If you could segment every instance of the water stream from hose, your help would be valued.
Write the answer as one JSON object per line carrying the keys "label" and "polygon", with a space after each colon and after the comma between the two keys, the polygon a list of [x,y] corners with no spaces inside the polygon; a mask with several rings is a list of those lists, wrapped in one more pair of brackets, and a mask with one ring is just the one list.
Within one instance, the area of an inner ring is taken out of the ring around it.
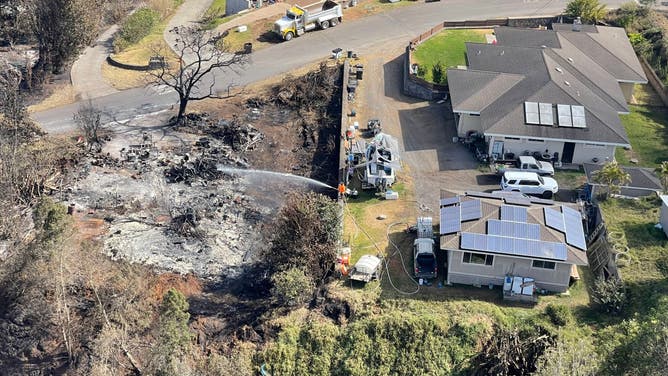
{"label": "water stream from hose", "polygon": [[225,173],[243,175],[252,175],[263,176],[285,180],[304,183],[309,185],[329,189],[336,190],[338,189],[317,180],[302,176],[272,171],[252,169],[243,169],[219,165],[218,164],[217,170]]}

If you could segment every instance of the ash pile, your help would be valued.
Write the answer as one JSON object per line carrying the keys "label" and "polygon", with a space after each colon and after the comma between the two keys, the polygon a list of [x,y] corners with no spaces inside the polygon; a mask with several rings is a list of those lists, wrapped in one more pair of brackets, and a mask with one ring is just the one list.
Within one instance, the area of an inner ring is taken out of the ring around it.
{"label": "ash pile", "polygon": [[115,140],[115,146],[122,146],[116,158],[109,152],[89,156],[85,171],[67,191],[63,200],[74,205],[82,215],[104,219],[109,233],[104,238],[104,251],[113,258],[138,262],[178,273],[193,273],[200,277],[214,280],[238,274],[242,267],[254,259],[254,255],[263,243],[260,228],[271,210],[247,195],[238,178],[220,170],[220,166],[248,167],[247,155],[262,142],[264,135],[252,126],[238,121],[212,120],[206,114],[190,115],[186,123],[173,131],[168,140],[164,135],[156,141],[157,133],[142,133],[124,141]]}

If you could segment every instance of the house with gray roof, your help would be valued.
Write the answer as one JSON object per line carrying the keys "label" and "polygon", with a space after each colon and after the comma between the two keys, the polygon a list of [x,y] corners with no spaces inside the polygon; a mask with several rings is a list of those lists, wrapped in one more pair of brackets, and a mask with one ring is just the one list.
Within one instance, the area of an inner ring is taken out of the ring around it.
{"label": "house with gray roof", "polygon": [[562,163],[600,163],[613,159],[615,147],[630,147],[629,139],[618,115],[629,113],[628,103],[632,97],[634,84],[647,84],[647,79],[623,28],[588,25],[554,24],[550,30],[495,27],[496,40],[494,44],[466,43],[467,66],[448,69],[447,74],[453,111],[457,122],[457,132],[461,138],[474,131],[483,134],[488,142],[490,156],[501,158],[508,153],[520,155],[526,152],[557,153]]}
{"label": "house with gray roof", "polygon": [[[653,169],[647,168],[628,166],[620,166],[621,169],[629,175],[630,181],[628,184],[621,186],[618,195],[630,198],[635,198],[660,194],[664,190],[660,180],[655,174]],[[600,164],[590,164],[584,163],[583,167],[587,180],[588,190],[587,188],[588,199],[593,199],[600,191],[605,192],[607,187],[596,182],[595,175],[604,166]]]}
{"label": "house with gray roof", "polygon": [[447,283],[483,286],[493,285],[502,286],[507,279],[519,277],[533,280],[536,288],[554,292],[563,292],[568,289],[575,267],[587,265],[586,244],[582,216],[577,209],[569,204],[557,204],[550,200],[539,199],[508,192],[496,193],[466,192],[466,194],[442,198],[440,208],[440,248],[447,253]]}

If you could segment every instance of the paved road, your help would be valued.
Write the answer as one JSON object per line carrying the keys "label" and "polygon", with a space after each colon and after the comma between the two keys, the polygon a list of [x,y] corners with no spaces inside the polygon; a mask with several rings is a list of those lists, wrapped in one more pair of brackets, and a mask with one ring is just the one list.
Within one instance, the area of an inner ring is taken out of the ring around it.
{"label": "paved road", "polygon": [[[444,20],[487,19],[496,17],[550,15],[557,14],[563,10],[568,0],[445,0],[438,2],[421,4],[397,9],[350,22],[344,22],[335,28],[306,34],[289,42],[279,44],[251,54],[252,62],[239,73],[230,70],[220,71],[216,75],[216,88],[223,90],[230,84],[243,85],[283,73],[328,56],[333,48],[354,49],[362,54],[375,52],[387,47],[387,43],[398,46],[405,45],[409,40]],[[137,115],[158,111],[176,103],[176,97],[170,93],[149,88],[138,88],[106,96],[95,99],[96,104],[115,116],[116,120],[124,120]],[[78,109],[78,103],[38,113],[33,116],[49,133],[60,133],[74,130],[71,122],[72,114]],[[625,0],[612,0],[607,2],[609,6],[617,6]]]}
{"label": "paved road", "polygon": [[78,96],[82,99],[99,97],[117,93],[117,90],[107,83],[102,74],[101,68],[104,63],[107,56],[113,49],[112,43],[113,35],[118,29],[118,25],[113,25],[100,35],[93,46],[87,47],[76,62],[72,65],[71,74],[72,84]]}

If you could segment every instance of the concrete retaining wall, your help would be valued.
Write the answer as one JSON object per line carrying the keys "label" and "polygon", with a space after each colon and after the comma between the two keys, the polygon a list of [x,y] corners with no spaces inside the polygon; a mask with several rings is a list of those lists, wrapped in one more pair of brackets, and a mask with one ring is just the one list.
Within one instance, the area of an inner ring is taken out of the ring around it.
{"label": "concrete retaining wall", "polygon": [[644,57],[639,56],[640,61],[643,69],[648,79],[649,83],[657,93],[661,99],[664,105],[668,106],[668,90],[661,80]]}
{"label": "concrete retaining wall", "polygon": [[160,62],[149,61],[148,65],[141,66],[122,63],[118,61],[113,59],[114,58],[111,55],[107,56],[107,63],[115,67],[128,70],[141,71],[147,71],[156,69],[160,68],[165,65],[164,61]]}

